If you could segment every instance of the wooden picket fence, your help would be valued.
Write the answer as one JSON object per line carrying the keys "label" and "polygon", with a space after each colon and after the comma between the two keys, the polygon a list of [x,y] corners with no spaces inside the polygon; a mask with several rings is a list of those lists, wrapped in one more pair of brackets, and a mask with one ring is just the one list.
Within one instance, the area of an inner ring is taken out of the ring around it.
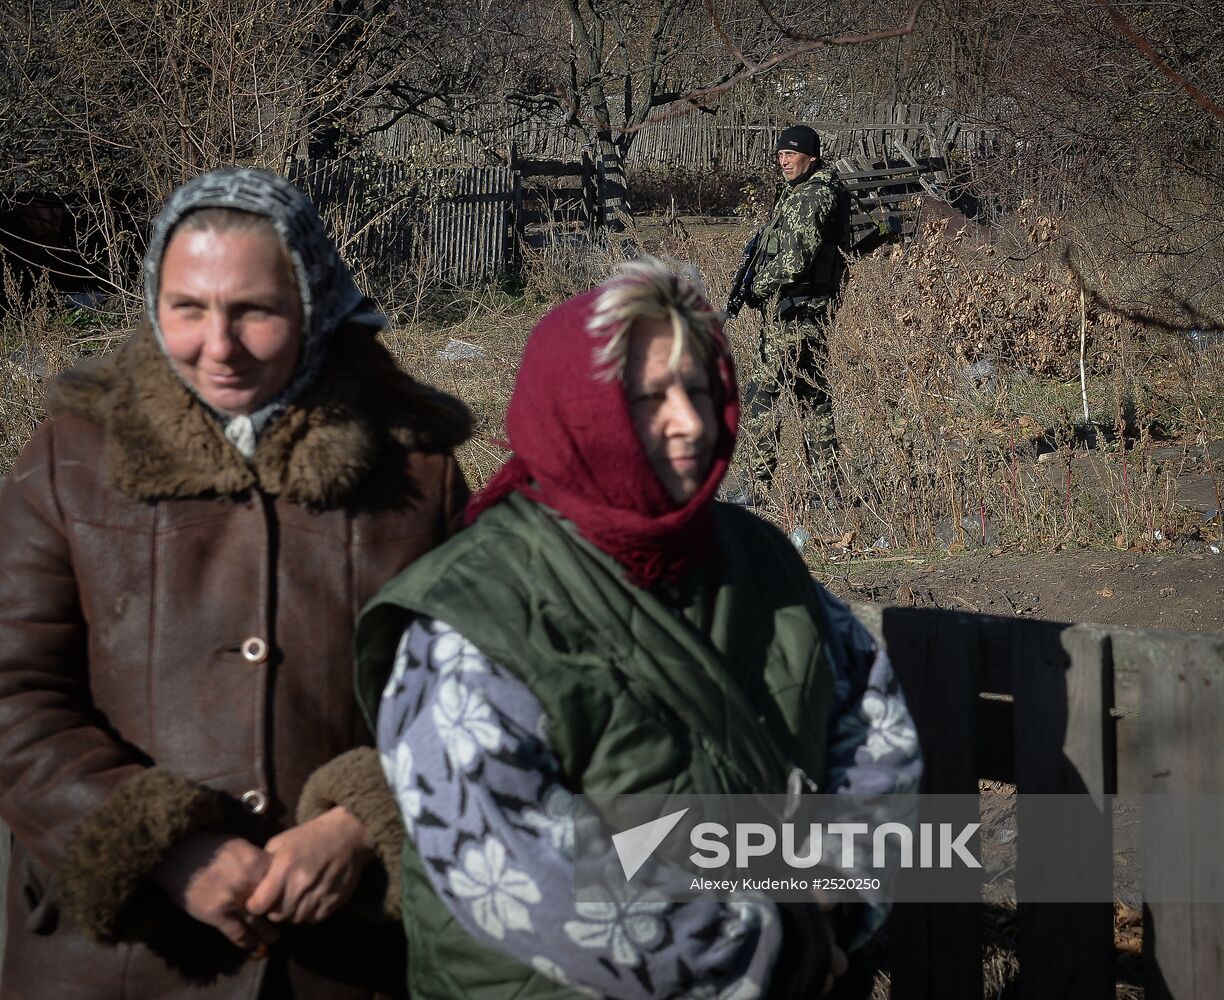
{"label": "wooden picket fence", "polygon": [[[625,160],[632,165],[679,166],[737,172],[767,169],[772,165],[778,131],[803,120],[821,132],[824,158],[831,160],[845,156],[883,160],[897,138],[914,147],[929,137],[946,150],[972,159],[993,149],[994,131],[984,124],[956,120],[944,109],[912,103],[884,103],[853,115],[810,109],[803,113],[734,99],[723,102],[712,114],[692,114],[669,117],[638,127]],[[391,127],[374,132],[366,141],[384,158],[395,160],[426,154],[451,157],[457,162],[482,162],[492,149],[504,152],[513,146],[525,158],[576,162],[588,148],[569,126],[563,113],[528,117],[506,116],[504,108],[484,105],[473,108],[464,124],[476,138],[441,133],[430,124],[407,116]]]}
{"label": "wooden picket fence", "polygon": [[[456,285],[493,281],[518,265],[523,249],[538,250],[558,240],[581,236],[596,228],[623,228],[627,221],[625,180],[602,159],[584,152],[574,160],[525,158],[513,151],[509,166],[409,170],[405,165],[354,161],[289,161],[286,173],[311,196],[334,235],[343,255],[367,273],[392,281],[407,268]],[[913,158],[899,166],[876,166],[874,161],[847,156],[835,163],[851,194],[855,243],[878,230],[899,238],[910,235],[917,226],[919,195],[941,196],[947,177],[944,160],[928,156]]]}
{"label": "wooden picket fence", "polygon": [[394,278],[396,271],[410,268],[459,285],[494,280],[509,268],[516,252],[515,231],[520,180],[510,167],[410,169],[405,164],[357,160],[338,161],[290,160],[286,175],[306,191],[331,229],[344,257],[383,277]]}
{"label": "wooden picket fence", "polygon": [[[923,792],[977,795],[980,778],[1013,783],[1019,795],[1016,884],[1019,978],[1015,995],[1028,1000],[1113,998],[1116,985],[1113,910],[1111,903],[1024,903],[1025,881],[1039,865],[1040,847],[1026,851],[1024,794],[1086,793],[1099,803],[1103,795],[1218,792],[1224,785],[1224,635],[1179,633],[862,605],[855,609],[873,634],[887,645],[917,725],[926,763]],[[893,1000],[979,1000],[983,995],[982,908],[980,904],[898,905],[888,927]],[[1142,966],[1146,1000],[1217,998],[1224,984],[1224,905],[1145,903]],[[1111,819],[1107,809],[1092,821],[1108,858]]]}
{"label": "wooden picket fence", "polygon": [[498,167],[459,167],[416,170],[399,163],[357,160],[329,161],[291,160],[286,174],[308,193],[331,229],[344,256],[369,272],[392,279],[407,268],[456,285],[492,281],[518,265],[523,248],[538,249],[556,240],[615,224],[626,195],[622,179],[612,173],[603,159],[585,152],[571,160],[520,157],[513,148],[509,165]]}
{"label": "wooden picket fence", "polygon": [[[994,130],[954,120],[947,113],[906,103],[879,107],[875,114],[865,119],[814,118],[806,120],[821,136],[822,157],[830,162],[847,156],[868,163],[889,165],[892,161],[903,162],[902,145],[916,152],[929,149],[942,159],[956,153],[969,161],[994,149]],[[656,164],[733,172],[769,169],[773,163],[778,133],[796,120],[772,115],[765,119],[729,121],[724,118],[670,119],[644,127],[634,140],[627,159],[630,164]]]}
{"label": "wooden picket fence", "polygon": [[[1019,793],[1108,795],[1219,792],[1224,781],[1224,636],[1057,623],[920,609],[858,605],[855,610],[873,634],[887,645],[916,723],[926,763],[923,792],[977,795],[981,778],[1013,783]],[[1020,798],[1016,880],[1019,981],[1006,995],[1031,1000],[1102,1000],[1115,997],[1116,971],[1111,903],[1025,903],[1025,881],[1039,863],[1037,850],[1024,851],[1025,809]],[[979,1000],[983,995],[982,904],[898,904],[888,926],[888,967],[894,1000]],[[1146,1000],[1216,1000],[1224,983],[1224,905],[1151,903],[1145,905],[1142,966]],[[0,888],[7,870],[8,836],[0,827]],[[1102,844],[1109,846],[1108,812],[1099,818]]]}

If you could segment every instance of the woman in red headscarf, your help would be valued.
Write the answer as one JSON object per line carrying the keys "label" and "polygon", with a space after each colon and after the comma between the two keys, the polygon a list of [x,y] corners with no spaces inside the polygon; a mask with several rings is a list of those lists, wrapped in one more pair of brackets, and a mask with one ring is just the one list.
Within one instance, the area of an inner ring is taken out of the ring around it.
{"label": "woman in red headscarf", "polygon": [[[554,309],[537,325],[525,349],[506,423],[514,456],[468,507],[470,528],[392,581],[364,614],[358,633],[359,696],[378,726],[379,749],[410,834],[401,880],[411,993],[417,997],[718,996],[817,996],[842,967],[818,906],[699,899],[673,903],[635,899],[624,880],[597,903],[574,903],[574,794],[783,793],[809,787],[910,791],[919,768],[914,732],[885,658],[847,612],[816,585],[784,535],[743,509],[714,502],[735,444],[739,408],[734,370],[718,317],[692,283],[649,259],[626,265],[607,283]],[[855,749],[870,744],[881,753],[857,760]]]}

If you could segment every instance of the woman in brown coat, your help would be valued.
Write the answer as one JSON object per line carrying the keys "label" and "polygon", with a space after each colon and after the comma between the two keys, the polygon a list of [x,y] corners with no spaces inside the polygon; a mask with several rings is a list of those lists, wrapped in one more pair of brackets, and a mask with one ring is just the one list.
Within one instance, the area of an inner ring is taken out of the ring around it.
{"label": "woman in brown coat", "polygon": [[401,827],[350,687],[353,616],[391,575],[448,535],[467,496],[451,451],[470,431],[464,407],[403,374],[374,336],[384,323],[357,289],[307,199],[286,181],[258,171],[234,169],[207,174],[176,191],[155,223],[145,267],[147,323],[119,352],[61,377],[49,396],[49,410],[0,492],[0,815],[16,835],[7,898],[8,932],[0,990],[3,998],[352,998],[399,994],[405,981],[398,923],[379,920],[387,867],[397,872]]}

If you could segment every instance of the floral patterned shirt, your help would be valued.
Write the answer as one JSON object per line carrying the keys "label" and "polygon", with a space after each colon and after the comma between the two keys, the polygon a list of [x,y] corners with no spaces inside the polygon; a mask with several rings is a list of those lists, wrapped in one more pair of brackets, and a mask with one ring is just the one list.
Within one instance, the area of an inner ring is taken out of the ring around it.
{"label": "floral patterned shirt", "polygon": [[[383,767],[435,891],[469,933],[556,981],[593,996],[622,997],[700,996],[725,1000],[747,1000],[764,995],[782,944],[782,926],[775,904],[767,900],[730,902],[706,899],[670,903],[610,897],[603,902],[574,902],[574,840],[571,791],[562,783],[559,762],[549,744],[546,716],[529,688],[442,621],[416,619],[401,640],[379,712],[378,741]],[[833,657],[835,712],[831,727],[826,791],[915,791],[921,768],[914,729],[887,659],[845,607],[829,598],[830,623],[847,641]],[[859,940],[883,921],[887,907],[865,908]]]}

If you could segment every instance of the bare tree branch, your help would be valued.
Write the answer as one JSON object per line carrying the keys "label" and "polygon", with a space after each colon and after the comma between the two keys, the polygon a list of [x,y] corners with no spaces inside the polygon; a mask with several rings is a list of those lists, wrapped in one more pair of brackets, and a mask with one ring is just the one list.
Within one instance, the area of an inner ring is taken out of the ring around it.
{"label": "bare tree branch", "polygon": [[855,34],[845,34],[811,40],[787,49],[757,63],[748,60],[741,50],[732,43],[714,7],[713,0],[705,0],[706,9],[712,24],[727,50],[745,67],[713,85],[688,91],[681,100],[648,117],[638,124],[616,127],[619,133],[630,134],[661,121],[701,109],[699,102],[725,93],[745,81],[763,74],[794,58],[827,48],[856,46],[910,36],[915,30],[918,16],[927,0],[917,0],[904,24],[895,28]]}
{"label": "bare tree branch", "polygon": [[1197,330],[1215,330],[1224,329],[1224,317],[1207,315],[1186,298],[1169,295],[1167,304],[1185,316],[1184,320],[1170,320],[1147,309],[1125,305],[1105,292],[1103,288],[1091,281],[1078,261],[1073,247],[1068,245],[1063,248],[1062,258],[1070,273],[1073,280],[1083,291],[1089,303],[1097,310],[1114,314],[1142,326],[1170,333],[1184,334]]}
{"label": "bare tree branch", "polygon": [[1152,44],[1138,32],[1135,28],[1109,0],[1093,0],[1096,4],[1104,10],[1119,30],[1141,53],[1154,68],[1188,95],[1209,114],[1224,122],[1224,108],[1209,97],[1198,87],[1182,74],[1173,69],[1157,52]]}

